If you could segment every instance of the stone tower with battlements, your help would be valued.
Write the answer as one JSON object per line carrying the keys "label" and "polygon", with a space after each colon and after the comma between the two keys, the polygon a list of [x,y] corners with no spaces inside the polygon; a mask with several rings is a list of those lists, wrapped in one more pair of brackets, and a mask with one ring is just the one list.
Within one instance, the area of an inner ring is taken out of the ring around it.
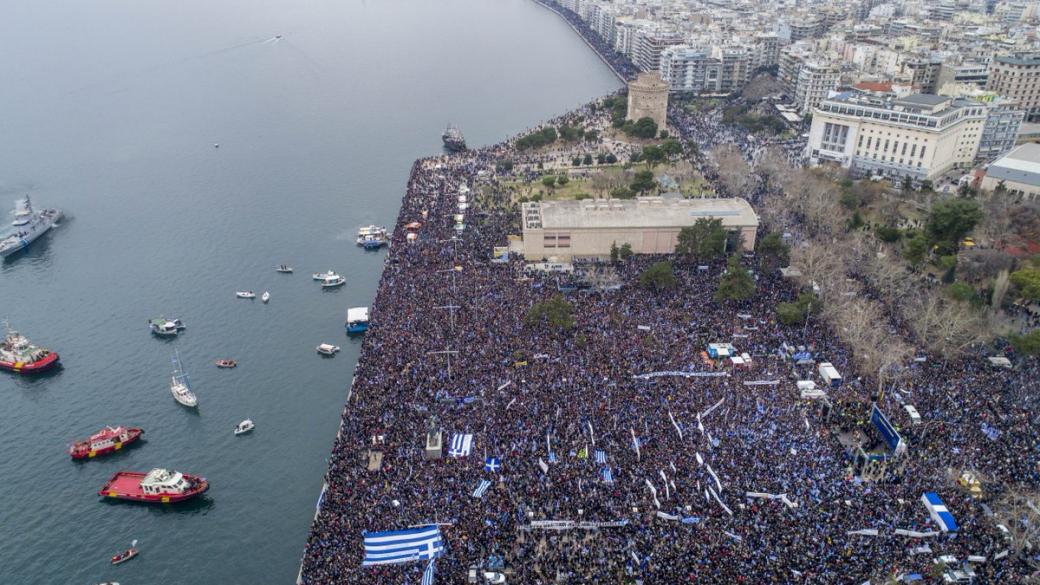
{"label": "stone tower with battlements", "polygon": [[640,73],[637,79],[628,83],[627,120],[636,121],[645,117],[652,118],[657,124],[659,131],[666,128],[669,86],[657,72],[651,73]]}

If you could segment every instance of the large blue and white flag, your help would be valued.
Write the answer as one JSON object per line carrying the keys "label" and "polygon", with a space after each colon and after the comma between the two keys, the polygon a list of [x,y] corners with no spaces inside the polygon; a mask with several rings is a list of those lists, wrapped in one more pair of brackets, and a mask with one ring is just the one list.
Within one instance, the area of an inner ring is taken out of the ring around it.
{"label": "large blue and white flag", "polygon": [[493,473],[497,472],[501,470],[501,463],[499,458],[495,457],[486,457],[485,465],[484,467],[485,471]]}
{"label": "large blue and white flag", "polygon": [[939,527],[944,532],[958,532],[958,526],[954,518],[940,497],[935,492],[928,492],[923,494],[921,499],[929,513],[930,517]]}
{"label": "large blue and white flag", "polygon": [[607,457],[605,452],[601,450],[595,450],[595,463],[602,465],[606,464]]}
{"label": "large blue and white flag", "polygon": [[432,559],[442,555],[444,550],[444,546],[439,527],[435,525],[428,525],[419,527],[393,531],[375,532],[363,532],[365,555],[362,566],[400,563]]}
{"label": "large blue and white flag", "polygon": [[477,498],[482,498],[486,491],[492,484],[492,482],[487,480],[482,479],[478,486],[472,494],[472,497]]}
{"label": "large blue and white flag", "polygon": [[468,456],[472,450],[473,435],[456,433],[453,436],[449,452],[449,456],[456,457]]}
{"label": "large blue and white flag", "polygon": [[610,467],[604,467],[601,471],[601,477],[605,483],[613,483],[613,476]]}
{"label": "large blue and white flag", "polygon": [[420,585],[433,585],[434,575],[434,561],[435,560],[431,559],[428,564],[423,574]]}
{"label": "large blue and white flag", "polygon": [[558,458],[554,452],[549,452],[548,457],[549,464],[550,463],[556,463],[558,462]]}

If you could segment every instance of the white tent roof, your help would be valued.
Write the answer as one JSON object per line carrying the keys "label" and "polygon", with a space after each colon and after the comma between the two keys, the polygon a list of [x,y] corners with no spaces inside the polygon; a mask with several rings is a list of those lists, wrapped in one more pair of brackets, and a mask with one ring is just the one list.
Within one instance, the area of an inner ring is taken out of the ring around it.
{"label": "white tent roof", "polygon": [[349,308],[347,312],[347,322],[367,322],[369,318],[369,309],[366,307],[357,307],[355,308]]}

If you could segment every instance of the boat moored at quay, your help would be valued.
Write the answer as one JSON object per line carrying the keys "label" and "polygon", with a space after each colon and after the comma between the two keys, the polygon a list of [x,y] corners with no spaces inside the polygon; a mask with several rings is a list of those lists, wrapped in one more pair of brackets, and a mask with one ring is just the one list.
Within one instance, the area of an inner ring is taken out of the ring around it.
{"label": "boat moored at quay", "polygon": [[209,489],[209,483],[205,478],[161,468],[155,468],[148,472],[119,471],[112,476],[97,493],[102,497],[149,503],[176,503],[196,497]]}
{"label": "boat moored at quay", "polygon": [[70,446],[69,453],[73,459],[86,459],[108,454],[120,450],[125,446],[134,442],[144,433],[142,428],[118,426],[116,427],[105,427],[84,441],[79,441]]}

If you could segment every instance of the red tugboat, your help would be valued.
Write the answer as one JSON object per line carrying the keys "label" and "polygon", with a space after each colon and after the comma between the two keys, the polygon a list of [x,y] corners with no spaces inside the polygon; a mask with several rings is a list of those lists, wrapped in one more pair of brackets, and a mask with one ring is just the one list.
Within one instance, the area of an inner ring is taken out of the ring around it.
{"label": "red tugboat", "polygon": [[15,331],[8,329],[6,337],[0,344],[0,368],[18,373],[29,374],[42,372],[49,369],[57,364],[59,360],[58,354],[47,349],[33,345],[28,339]]}
{"label": "red tugboat", "polygon": [[70,456],[74,459],[92,458],[114,452],[135,441],[143,434],[143,430],[135,427],[129,428],[119,426],[117,427],[106,427],[94,434],[87,440],[74,443],[69,449]]}
{"label": "red tugboat", "polygon": [[117,472],[98,492],[99,496],[149,503],[175,503],[195,497],[206,491],[209,486],[208,481],[204,478],[156,467],[147,473],[124,471]]}

